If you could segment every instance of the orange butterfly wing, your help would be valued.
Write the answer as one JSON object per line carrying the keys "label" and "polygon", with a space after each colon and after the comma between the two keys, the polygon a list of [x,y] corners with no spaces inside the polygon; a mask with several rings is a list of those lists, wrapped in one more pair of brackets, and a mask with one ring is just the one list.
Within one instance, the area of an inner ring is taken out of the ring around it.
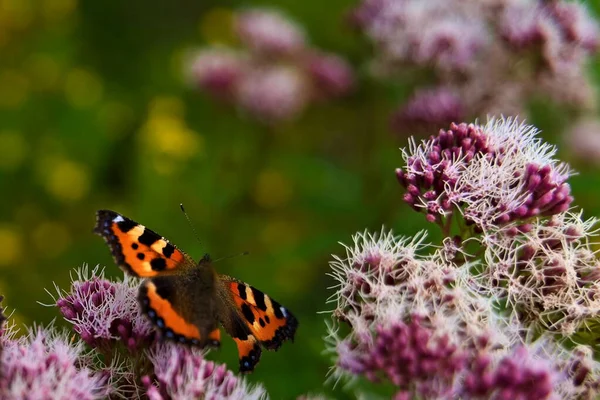
{"label": "orange butterfly wing", "polygon": [[200,347],[210,346],[217,348],[220,344],[220,330],[217,325],[217,320],[212,317],[214,304],[206,296],[208,292],[202,293],[199,285],[192,284],[197,278],[194,274],[182,275],[161,276],[144,280],[140,288],[138,298],[143,313],[148,316],[152,323],[159,331],[163,338],[177,342]]}
{"label": "orange butterfly wing", "polygon": [[269,350],[276,350],[288,339],[293,341],[298,324],[298,321],[292,313],[276,301],[257,289],[251,286],[227,276],[221,275],[221,279],[225,281],[225,285],[231,295],[238,310],[244,321],[252,334],[260,343],[264,347]]}
{"label": "orange butterfly wing", "polygon": [[168,274],[181,267],[195,266],[195,261],[158,234],[138,223],[113,211],[100,209],[97,213],[97,219],[94,232],[102,236],[110,248],[116,263],[129,274],[140,277],[154,277],[160,274]]}

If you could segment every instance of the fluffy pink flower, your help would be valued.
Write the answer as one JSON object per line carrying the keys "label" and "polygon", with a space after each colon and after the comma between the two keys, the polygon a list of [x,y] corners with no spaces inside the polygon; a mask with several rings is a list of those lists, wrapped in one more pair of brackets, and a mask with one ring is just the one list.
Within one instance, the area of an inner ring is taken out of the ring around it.
{"label": "fluffy pink flower", "polygon": [[242,12],[237,16],[236,23],[237,33],[241,41],[250,49],[254,52],[268,56],[271,55],[287,55],[296,53],[304,48],[305,44],[304,34],[300,27],[290,20],[286,18],[278,12],[273,10],[267,10],[254,9]]}
{"label": "fluffy pink flower", "polygon": [[69,400],[74,399],[87,400],[104,398],[108,393],[105,381],[100,374],[95,373],[86,367],[84,361],[83,346],[80,342],[70,343],[67,338],[42,329],[31,331],[28,337],[18,340],[13,340],[6,342],[2,350],[1,357],[2,374],[0,374],[0,398],[7,400],[34,399],[42,399]]}
{"label": "fluffy pink flower", "polygon": [[73,328],[87,344],[93,347],[108,348],[114,346],[114,341],[119,340],[125,345],[130,352],[135,352],[151,343],[154,339],[154,330],[145,316],[141,314],[137,298],[137,290],[139,283],[126,275],[123,281],[112,282],[104,278],[102,273],[95,267],[88,278],[87,267],[77,271],[77,279],[73,280],[70,292],[65,292],[58,290],[59,296],[55,303],[66,320],[73,324]]}
{"label": "fluffy pink flower", "polygon": [[237,377],[223,365],[218,365],[211,361],[205,360],[201,352],[184,346],[180,346],[170,343],[164,343],[153,348],[150,353],[150,359],[154,366],[155,379],[145,376],[142,380],[147,389],[147,394],[150,400],[183,400],[200,398],[210,400],[224,399],[235,400],[240,400],[244,399],[255,400],[266,398],[266,393],[261,386],[250,386],[241,378]]}
{"label": "fluffy pink flower", "polygon": [[566,211],[573,200],[567,180],[570,172],[565,165],[557,163],[553,158],[556,149],[543,143],[537,136],[538,132],[535,128],[510,119],[491,120],[484,126],[469,124],[451,125],[449,130],[440,130],[439,134],[417,146],[413,145],[404,153],[405,167],[397,170],[397,177],[406,190],[404,200],[417,210],[424,210],[429,221],[438,222],[458,209],[469,223],[475,223],[480,230],[490,226],[500,226],[513,221],[540,215],[547,216]]}

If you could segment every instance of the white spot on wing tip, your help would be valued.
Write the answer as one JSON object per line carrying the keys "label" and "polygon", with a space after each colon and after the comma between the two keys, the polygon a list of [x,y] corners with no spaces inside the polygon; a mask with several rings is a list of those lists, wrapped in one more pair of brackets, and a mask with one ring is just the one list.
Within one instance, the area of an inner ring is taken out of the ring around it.
{"label": "white spot on wing tip", "polygon": [[287,318],[288,314],[287,315],[287,310],[282,306],[281,308],[280,306],[281,313],[282,311],[283,316]]}
{"label": "white spot on wing tip", "polygon": [[117,215],[113,220],[113,222],[117,223],[120,222],[124,221],[124,219],[121,215]]}

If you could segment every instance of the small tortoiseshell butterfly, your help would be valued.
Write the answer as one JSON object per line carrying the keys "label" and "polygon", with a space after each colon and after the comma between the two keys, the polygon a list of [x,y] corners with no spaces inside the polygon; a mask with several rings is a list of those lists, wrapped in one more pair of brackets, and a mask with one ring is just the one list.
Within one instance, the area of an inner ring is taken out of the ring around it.
{"label": "small tortoiseshell butterfly", "polygon": [[220,343],[219,322],[228,334],[232,336],[238,347],[240,367],[240,372],[252,372],[261,357],[261,347],[276,351],[286,339],[293,340],[298,323],[292,313],[268,296],[253,287],[226,275],[217,274],[207,254],[198,262],[153,231],[113,211],[99,209],[94,232],[103,237],[110,248],[116,263],[126,272],[134,276],[146,278],[140,287],[138,299],[142,310],[162,334],[164,338],[198,347],[218,347]]}

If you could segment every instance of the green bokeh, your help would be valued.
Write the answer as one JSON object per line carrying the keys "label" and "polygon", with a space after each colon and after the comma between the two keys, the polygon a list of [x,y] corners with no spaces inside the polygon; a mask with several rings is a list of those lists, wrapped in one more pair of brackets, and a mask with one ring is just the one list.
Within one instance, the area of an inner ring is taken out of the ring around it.
{"label": "green bokeh", "polygon": [[[343,25],[343,14],[355,3],[351,1],[284,1],[261,4],[279,7],[306,27],[313,45],[345,55],[358,70],[358,89],[351,97],[309,109],[299,121],[268,129],[210,100],[186,86],[182,76],[182,57],[187,49],[207,44],[201,29],[203,18],[216,8],[233,9],[251,4],[233,1],[169,2],[152,1],[0,0],[5,15],[0,20],[0,193],[0,290],[19,323],[60,321],[58,310],[37,304],[52,300],[44,288],[68,287],[71,270],[85,264],[106,266],[108,276],[121,276],[102,240],[91,233],[97,208],[114,209],[156,230],[198,260],[206,251],[217,258],[249,250],[251,256],[228,259],[216,264],[218,270],[253,284],[287,306],[301,321],[295,343],[284,345],[278,353],[265,353],[250,381],[263,382],[272,398],[291,398],[301,394],[326,392],[340,399],[353,391],[324,384],[331,361],[324,354],[325,316],[317,313],[333,307],[326,303],[333,282],[327,275],[331,254],[344,254],[341,242],[349,243],[352,233],[366,229],[378,231],[383,224],[407,236],[427,227],[434,242],[441,234],[405,205],[393,171],[402,163],[399,149],[407,140],[389,133],[388,118],[403,90],[390,94],[390,89],[369,79],[363,70],[371,52],[360,37]],[[582,172],[571,180],[577,203],[586,210],[586,216],[600,215],[600,173],[571,160]],[[530,121],[544,129],[545,138],[554,144],[568,117],[541,104],[535,108]],[[221,350],[209,356],[237,370],[235,345],[226,339]],[[199,244],[178,207],[182,202],[198,230]]]}

